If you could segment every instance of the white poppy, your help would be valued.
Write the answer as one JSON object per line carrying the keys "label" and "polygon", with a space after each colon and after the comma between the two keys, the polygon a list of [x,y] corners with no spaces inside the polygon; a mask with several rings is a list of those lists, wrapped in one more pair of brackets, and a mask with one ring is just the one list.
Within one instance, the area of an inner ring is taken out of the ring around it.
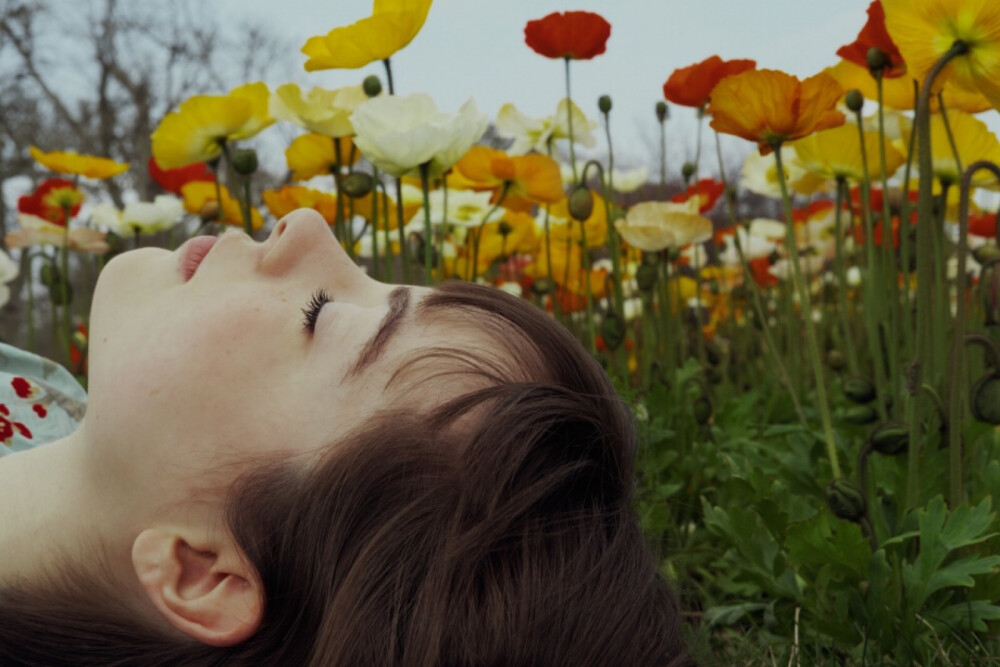
{"label": "white poppy", "polygon": [[278,87],[269,99],[269,113],[276,118],[290,122],[311,132],[331,137],[342,137],[354,135],[354,130],[350,117],[356,108],[369,99],[361,85],[344,87],[333,90],[314,87],[304,96],[297,83],[289,83]]}
{"label": "white poppy", "polygon": [[587,118],[580,108],[565,97],[558,104],[555,114],[541,119],[537,119],[526,116],[510,103],[505,104],[498,113],[495,127],[498,135],[504,138],[513,139],[513,143],[506,151],[511,155],[522,155],[533,150],[542,153],[549,153],[548,140],[569,139],[569,116],[567,109],[572,113],[573,143],[592,148],[597,143],[593,133],[598,127],[597,122]]}
{"label": "white poppy", "polygon": [[131,236],[138,231],[145,234],[151,234],[166,230],[178,223],[184,212],[183,201],[172,195],[159,195],[151,202],[133,202],[126,204],[122,211],[110,204],[99,204],[93,207],[91,215],[93,221],[100,226],[108,228],[119,234]]}

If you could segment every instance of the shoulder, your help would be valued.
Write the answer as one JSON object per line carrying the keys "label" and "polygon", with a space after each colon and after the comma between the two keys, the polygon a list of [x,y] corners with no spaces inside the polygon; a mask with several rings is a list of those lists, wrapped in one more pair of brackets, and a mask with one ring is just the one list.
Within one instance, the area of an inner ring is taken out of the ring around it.
{"label": "shoulder", "polygon": [[66,369],[52,361],[0,342],[0,456],[29,448],[61,438],[73,431],[83,416],[86,404],[86,391]]}

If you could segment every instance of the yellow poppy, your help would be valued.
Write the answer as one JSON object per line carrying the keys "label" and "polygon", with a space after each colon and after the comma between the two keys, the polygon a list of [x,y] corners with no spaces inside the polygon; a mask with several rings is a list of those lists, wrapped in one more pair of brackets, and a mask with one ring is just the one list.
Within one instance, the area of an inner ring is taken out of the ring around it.
{"label": "yellow poppy", "polygon": [[224,143],[254,136],[275,121],[268,113],[269,91],[264,83],[258,82],[234,88],[228,95],[196,95],[183,102],[177,110],[167,115],[151,135],[153,156],[160,168],[169,169],[212,160],[220,156]]}
{"label": "yellow poppy", "polygon": [[[857,89],[867,100],[878,101],[877,84],[867,69],[849,61],[845,60],[824,70],[839,82],[844,90]],[[883,79],[883,103],[888,108],[911,112],[915,107],[916,99],[914,92],[914,79],[908,76]],[[950,82],[946,82],[942,90],[945,107],[949,109],[956,109],[971,113],[979,113],[992,108],[989,100],[979,92],[965,90]],[[931,99],[931,111],[938,112],[938,102],[936,96]]]}
{"label": "yellow poppy", "polygon": [[310,208],[320,213],[329,225],[333,225],[336,219],[337,199],[335,195],[300,186],[285,186],[279,189],[265,190],[262,194],[262,198],[266,207],[276,219],[280,219],[289,213],[300,208]]}
{"label": "yellow poppy", "polygon": [[[485,223],[479,230],[477,275],[483,275],[494,261],[518,254],[529,254],[534,252],[538,244],[533,217],[523,212],[508,212],[501,221]],[[473,250],[472,246],[475,242],[475,235],[470,235],[464,254],[455,260],[453,273],[460,278],[468,278],[471,274],[470,266],[472,261]]]}
{"label": "yellow poppy", "polygon": [[472,147],[454,166],[447,178],[448,187],[482,190],[497,190],[506,183],[508,189],[503,205],[514,210],[529,211],[533,204],[556,203],[563,197],[563,185],[558,163],[550,157],[539,154],[531,154],[520,156],[510,156],[503,151],[477,145]]}
{"label": "yellow poppy", "polygon": [[841,86],[829,74],[821,73],[801,81],[797,78],[783,72],[774,70],[751,70],[722,79],[712,92],[712,98],[707,111],[712,116],[711,127],[719,132],[735,135],[758,143],[761,154],[767,154],[783,142],[797,139],[817,131],[838,126],[844,123],[846,117],[834,107],[842,95]]}
{"label": "yellow poppy", "polygon": [[270,99],[269,108],[270,113],[277,118],[296,124],[311,132],[331,137],[343,137],[353,135],[354,131],[350,117],[356,107],[368,99],[361,85],[349,86],[333,90],[314,87],[304,96],[298,84],[290,83],[278,87]]}
{"label": "yellow poppy", "polygon": [[959,40],[968,47],[965,53],[952,59],[935,81],[938,86],[950,80],[963,89],[981,92],[995,108],[1000,108],[1000,4],[994,0],[882,0],[886,18],[886,28],[906,61],[910,73],[922,83],[931,67]]}
{"label": "yellow poppy", "polygon": [[350,25],[335,28],[324,36],[310,37],[300,51],[308,57],[305,67],[306,71],[329,69],[356,69],[375,61],[387,59],[410,43],[423,26],[430,8],[431,0],[374,0],[373,14]]}
{"label": "yellow poppy", "polygon": [[[576,246],[583,242],[583,232],[585,227],[587,246],[591,248],[600,247],[606,244],[608,224],[604,201],[596,192],[590,191],[593,198],[593,209],[591,214],[582,224],[570,216],[568,208],[568,200],[565,196],[555,204],[551,205],[549,211],[550,235],[554,247],[560,243],[564,244],[568,237]],[[539,217],[539,225],[544,221],[544,217]]]}
{"label": "yellow poppy", "polygon": [[[213,213],[218,210],[216,188],[215,183],[196,181],[185,184],[181,189],[181,193],[184,199],[184,207],[188,212],[198,215]],[[221,223],[241,227],[243,223],[243,215],[239,202],[233,198],[225,186],[219,186],[221,191],[222,205]],[[257,230],[263,226],[263,219],[256,207],[251,207],[252,229]]]}
{"label": "yellow poppy", "polygon": [[[286,162],[295,180],[307,180],[319,175],[330,175],[336,170],[337,162],[334,141],[331,137],[313,133],[309,133],[295,138],[285,152]],[[352,150],[353,146],[350,137],[342,137],[340,141],[340,164],[345,167],[360,158],[360,152]]]}
{"label": "yellow poppy", "polygon": [[551,255],[552,267],[552,278],[555,283],[575,295],[583,295],[587,293],[588,281],[591,295],[597,300],[605,295],[608,271],[604,269],[592,269],[588,272],[584,269],[582,252],[579,244],[572,243],[568,244],[563,240],[552,239],[551,244],[551,253],[547,248],[545,241],[541,243],[534,263],[526,269],[526,274],[536,279],[549,277],[548,259]]}
{"label": "yellow poppy", "polygon": [[[963,168],[967,167],[975,161],[985,160],[1000,164],[1000,141],[984,122],[971,115],[958,111],[949,111],[947,118]],[[946,130],[943,117],[939,114],[931,116],[931,145],[933,172],[937,179],[958,185],[961,177]],[[973,179],[973,185],[996,188],[996,180],[990,172],[981,169]],[[905,132],[904,141],[909,141],[909,133]]]}
{"label": "yellow poppy", "polygon": [[74,174],[94,179],[105,179],[122,173],[128,170],[130,163],[119,163],[111,159],[80,154],[73,152],[63,152],[55,151],[46,153],[31,145],[29,149],[32,158],[38,163],[55,172],[67,174]]}
{"label": "yellow poppy", "polygon": [[[872,180],[880,176],[879,137],[878,132],[864,132],[864,152],[862,148],[857,126],[851,124],[815,133],[791,144],[805,169],[815,174],[828,179],[837,179],[842,178],[860,182],[865,176],[865,170],[863,166],[863,157],[867,159],[868,175]],[[905,161],[905,156],[890,144],[885,141],[886,177],[890,177]]]}
{"label": "yellow poppy", "polygon": [[619,218],[615,223],[615,227],[624,240],[630,245],[648,252],[654,252],[670,248],[679,248],[691,243],[700,243],[708,240],[712,237],[713,223],[699,214],[699,200],[694,198],[682,203],[664,202],[641,202],[631,207],[625,218]]}

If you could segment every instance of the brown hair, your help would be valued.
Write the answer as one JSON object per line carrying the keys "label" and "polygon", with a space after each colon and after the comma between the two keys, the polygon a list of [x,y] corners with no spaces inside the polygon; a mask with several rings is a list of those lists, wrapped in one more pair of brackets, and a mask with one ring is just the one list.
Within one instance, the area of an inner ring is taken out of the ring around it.
{"label": "brown hair", "polygon": [[386,412],[305,468],[292,459],[255,469],[233,485],[228,503],[228,526],[260,577],[266,603],[260,631],[238,646],[219,648],[160,632],[95,583],[100,577],[65,576],[41,589],[26,587],[0,591],[0,664],[5,665],[489,665],[691,665],[680,639],[678,607],[639,528],[631,507],[636,439],[630,415],[599,366],[568,333],[535,308],[494,289],[454,282],[440,287],[422,301],[423,312],[470,314],[512,357],[508,364],[480,363],[472,351],[428,349],[398,371],[398,376],[423,377],[416,367],[450,367],[452,372],[479,373],[481,385],[426,412]]}

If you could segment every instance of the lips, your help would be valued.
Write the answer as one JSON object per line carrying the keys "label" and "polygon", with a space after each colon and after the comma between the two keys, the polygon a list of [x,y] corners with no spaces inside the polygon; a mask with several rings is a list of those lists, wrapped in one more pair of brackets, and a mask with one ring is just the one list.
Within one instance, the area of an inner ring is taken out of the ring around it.
{"label": "lips", "polygon": [[218,238],[213,236],[197,236],[185,243],[181,250],[179,262],[179,269],[185,283],[193,277],[201,263],[218,240]]}

